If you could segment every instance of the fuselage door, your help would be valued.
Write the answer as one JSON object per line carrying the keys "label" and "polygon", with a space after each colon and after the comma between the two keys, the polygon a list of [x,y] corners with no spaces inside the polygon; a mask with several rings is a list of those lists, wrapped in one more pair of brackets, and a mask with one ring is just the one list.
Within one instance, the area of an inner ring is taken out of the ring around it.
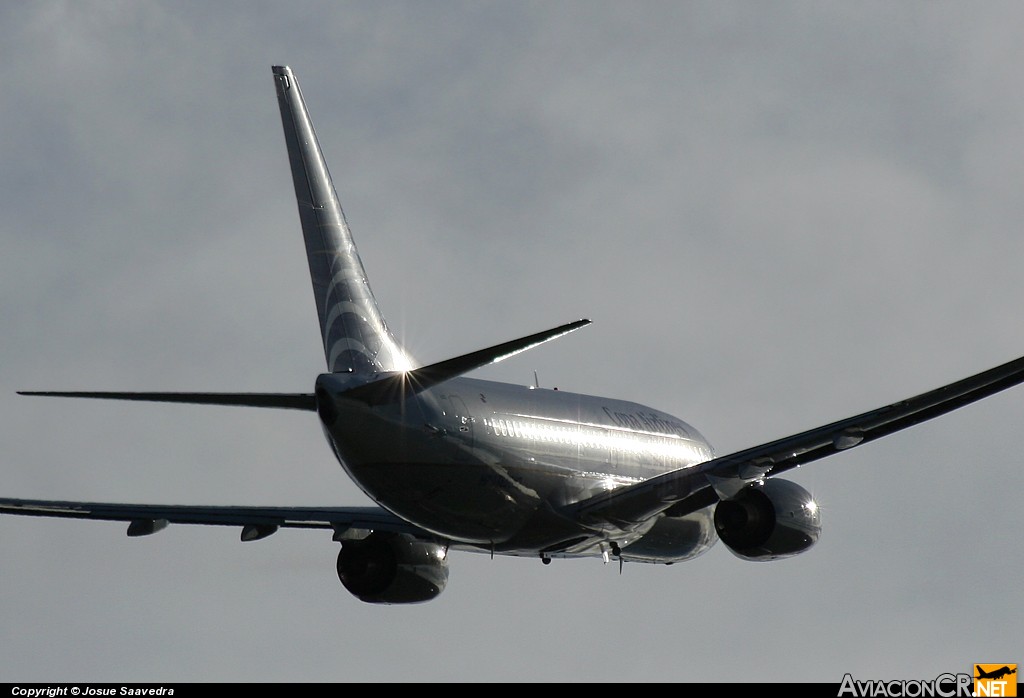
{"label": "fuselage door", "polygon": [[469,411],[466,404],[459,395],[452,394],[448,395],[451,410],[450,419],[453,424],[452,431],[455,436],[456,440],[468,447],[472,447],[474,443],[474,428],[475,420]]}

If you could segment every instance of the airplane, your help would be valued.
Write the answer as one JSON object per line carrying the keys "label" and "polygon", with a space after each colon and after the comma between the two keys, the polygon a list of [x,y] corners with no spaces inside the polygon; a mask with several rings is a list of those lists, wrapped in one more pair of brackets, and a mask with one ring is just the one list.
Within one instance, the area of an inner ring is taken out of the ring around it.
{"label": "airplane", "polygon": [[1009,675],[1016,673],[1016,668],[1011,669],[1009,666],[1004,666],[990,672],[987,672],[977,667],[978,674],[974,678],[983,679],[988,679],[997,680]]}
{"label": "airplane", "polygon": [[300,410],[316,413],[328,443],[344,471],[375,504],[369,506],[319,507],[209,506],[0,499],[0,513],[128,522],[128,536],[150,535],[172,524],[236,526],[243,541],[261,540],[283,527],[327,529],[340,545],[336,569],[342,585],[360,601],[382,604],[421,603],[435,598],[446,588],[451,550],[538,558],[547,564],[554,558],[599,557],[606,561],[671,564],[699,557],[720,540],[738,558],[753,561],[778,560],[806,552],[821,536],[821,514],[808,490],[779,476],[799,466],[845,451],[949,412],[1024,381],[1024,357],[899,402],[719,457],[697,429],[664,411],[632,402],[468,377],[472,371],[563,336],[590,324],[584,319],[434,363],[418,365],[391,333],[375,300],[332,181],[295,74],[288,66],[272,68],[328,370],[317,377],[311,393],[262,393],[19,391],[22,395],[167,402]]}

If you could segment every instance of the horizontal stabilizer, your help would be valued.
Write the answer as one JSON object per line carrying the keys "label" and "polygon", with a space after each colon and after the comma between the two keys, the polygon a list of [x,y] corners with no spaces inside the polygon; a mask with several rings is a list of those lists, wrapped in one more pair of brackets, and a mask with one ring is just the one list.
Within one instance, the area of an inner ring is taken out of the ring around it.
{"label": "horizontal stabilizer", "polygon": [[380,380],[353,388],[343,393],[344,397],[366,402],[370,404],[384,404],[398,401],[473,370],[499,361],[574,331],[591,323],[589,319],[582,319],[561,326],[406,372],[393,374]]}
{"label": "horizontal stabilizer", "polygon": [[132,392],[36,391],[18,391],[19,395],[106,399],[217,405],[291,409],[316,411],[316,403],[314,394],[296,393],[205,393],[183,392]]}

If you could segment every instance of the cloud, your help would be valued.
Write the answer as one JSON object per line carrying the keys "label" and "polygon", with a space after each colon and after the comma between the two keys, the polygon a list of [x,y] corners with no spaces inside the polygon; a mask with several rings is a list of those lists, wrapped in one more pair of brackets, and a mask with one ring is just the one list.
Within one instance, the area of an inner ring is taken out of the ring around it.
{"label": "cloud", "polygon": [[[642,401],[686,418],[724,453],[899,399],[1013,358],[1024,344],[1019,315],[1021,97],[1016,82],[1021,12],[1015,4],[757,4],[476,3],[122,4],[49,2],[0,7],[2,220],[0,279],[4,496],[188,503],[361,504],[367,501],[332,459],[314,419],[241,410],[87,404],[15,397],[16,388],[308,390],[323,364],[269,66],[287,62],[297,71],[378,299],[395,330],[423,361],[437,360],[583,316],[597,320],[592,328],[481,372],[486,377],[543,384]],[[794,473],[823,503],[825,532],[816,549],[773,566],[744,564],[721,547],[687,565],[606,567],[594,560],[553,563],[457,554],[446,594],[428,605],[398,609],[360,605],[338,585],[329,536],[286,530],[261,543],[238,545],[236,531],[173,527],[150,539],[128,540],[119,525],[7,518],[0,521],[2,674],[16,681],[504,681],[838,681],[846,671],[859,678],[924,678],[1007,657],[1021,627],[1017,562],[995,565],[1017,542],[1020,476],[1013,435],[1024,410],[1015,390],[938,420]]]}

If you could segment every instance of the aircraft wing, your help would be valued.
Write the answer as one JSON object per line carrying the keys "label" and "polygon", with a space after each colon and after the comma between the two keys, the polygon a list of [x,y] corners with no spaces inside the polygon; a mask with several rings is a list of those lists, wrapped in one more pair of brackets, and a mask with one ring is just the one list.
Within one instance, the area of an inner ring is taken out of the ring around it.
{"label": "aircraft wing", "polygon": [[242,541],[254,540],[265,537],[276,531],[279,527],[333,529],[337,535],[349,529],[362,529],[405,533],[429,540],[438,540],[435,536],[378,507],[273,507],[251,506],[208,506],[101,503],[0,498],[0,514],[106,520],[129,522],[128,536],[146,535],[162,529],[170,523],[235,526],[242,527]]}
{"label": "aircraft wing", "polygon": [[919,395],[825,425],[655,477],[640,483],[611,491],[576,504],[578,517],[638,523],[661,512],[682,516],[714,503],[720,498],[731,496],[748,483],[766,477],[771,477],[796,467],[834,454],[934,418],[1024,382],[1024,356],[996,367]]}

